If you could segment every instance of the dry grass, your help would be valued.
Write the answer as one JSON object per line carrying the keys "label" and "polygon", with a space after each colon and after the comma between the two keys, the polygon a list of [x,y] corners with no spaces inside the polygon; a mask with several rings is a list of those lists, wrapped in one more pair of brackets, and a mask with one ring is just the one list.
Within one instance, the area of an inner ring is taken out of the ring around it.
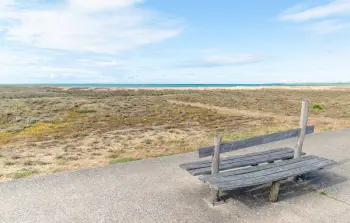
{"label": "dry grass", "polygon": [[338,91],[334,89],[328,90],[294,90],[268,89],[231,91],[227,90],[221,90],[206,92],[198,92],[197,94],[181,95],[173,95],[168,98],[173,101],[191,103],[195,106],[204,105],[208,107],[213,106],[217,106],[223,111],[231,110],[231,113],[239,113],[243,115],[256,116],[272,117],[283,120],[298,120],[300,109],[300,102],[303,98],[307,98],[311,100],[312,104],[310,112],[310,122],[317,125],[319,131],[339,129],[345,127],[349,127],[350,119],[350,101],[346,99],[350,97],[350,89],[340,88]]}
{"label": "dry grass", "polygon": [[46,173],[51,173],[125,162],[150,157],[156,157],[193,151],[200,146],[211,144],[213,136],[217,134],[223,135],[225,141],[240,139],[285,129],[297,127],[301,98],[308,98],[312,100],[311,123],[316,123],[319,131],[350,127],[350,103],[346,100],[350,95],[350,90],[342,89],[338,91],[334,89],[325,91],[305,90],[278,90],[274,89],[256,90],[209,90],[205,91],[187,90],[119,90],[63,89],[43,87],[0,87],[0,181]]}

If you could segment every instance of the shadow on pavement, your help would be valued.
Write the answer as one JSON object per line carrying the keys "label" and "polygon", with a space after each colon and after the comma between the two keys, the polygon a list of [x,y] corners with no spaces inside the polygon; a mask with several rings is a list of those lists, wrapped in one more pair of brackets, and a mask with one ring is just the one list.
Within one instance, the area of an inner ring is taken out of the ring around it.
{"label": "shadow on pavement", "polygon": [[[287,201],[287,200],[295,197],[302,196],[309,193],[321,193],[322,190],[335,185],[348,181],[348,178],[344,176],[338,175],[333,172],[329,171],[317,171],[309,173],[305,177],[305,181],[299,183],[289,180],[283,181],[281,185],[279,196],[279,201]],[[272,184],[266,184],[264,185],[244,188],[226,192],[225,197],[229,202],[231,198],[251,208],[259,207],[271,204],[269,201],[270,185]]]}

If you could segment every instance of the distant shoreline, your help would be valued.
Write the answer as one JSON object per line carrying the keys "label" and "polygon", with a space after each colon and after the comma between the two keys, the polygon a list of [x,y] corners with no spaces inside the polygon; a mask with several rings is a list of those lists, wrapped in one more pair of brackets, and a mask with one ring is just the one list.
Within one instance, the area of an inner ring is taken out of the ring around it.
{"label": "distant shoreline", "polygon": [[170,91],[168,90],[175,91],[216,91],[220,90],[229,91],[238,91],[261,90],[268,90],[305,91],[346,91],[350,90],[350,85],[334,86],[244,86],[226,87],[222,86],[214,87],[206,87],[208,86],[202,87],[199,86],[195,87],[171,87],[167,86],[159,87],[131,87],[133,86],[127,87],[108,87],[104,86],[94,87],[85,87],[63,86],[51,86],[49,85],[45,86],[41,85],[33,86],[0,86],[0,87],[9,88],[50,88],[59,90],[64,91],[74,90],[83,91],[106,92],[121,91],[130,91],[128,90],[137,91],[143,91],[141,90],[150,91]]}
{"label": "distant shoreline", "polygon": [[155,91],[168,90],[196,90],[200,91],[211,90],[256,90],[269,89],[292,90],[331,90],[329,91],[338,90],[350,90],[350,84],[334,84],[324,85],[317,84],[312,85],[300,84],[299,85],[295,84],[284,85],[280,84],[270,84],[252,85],[231,85],[227,84],[223,85],[216,84],[198,85],[191,84],[185,85],[144,85],[123,85],[115,84],[85,85],[81,84],[77,85],[72,84],[72,85],[66,84],[46,85],[42,84],[32,85],[28,84],[24,85],[1,85],[0,83],[0,87],[13,88],[48,88],[59,89],[63,91],[67,91],[73,89],[78,89],[82,91],[90,91],[105,92],[110,91],[145,90]]}
{"label": "distant shoreline", "polygon": [[350,82],[346,83],[278,83],[256,84],[91,84],[53,84],[44,83],[32,84],[0,84],[0,86],[27,87],[47,87],[62,88],[66,89],[75,88],[110,89],[241,89],[264,88],[312,88],[319,88],[346,87],[350,87]]}

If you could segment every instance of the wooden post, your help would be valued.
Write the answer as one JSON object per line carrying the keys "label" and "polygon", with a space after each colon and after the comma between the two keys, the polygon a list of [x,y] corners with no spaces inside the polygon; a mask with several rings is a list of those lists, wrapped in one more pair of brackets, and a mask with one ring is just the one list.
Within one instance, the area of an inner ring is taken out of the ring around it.
{"label": "wooden post", "polygon": [[[220,149],[222,137],[218,136],[214,138],[214,153],[212,161],[211,175],[214,176],[216,176],[219,171],[220,155]],[[219,191],[213,188],[211,188],[210,204],[211,202],[214,206],[214,203],[219,201]]]}
{"label": "wooden post", "polygon": [[271,186],[271,189],[269,198],[270,202],[277,202],[278,200],[279,191],[280,187],[280,181],[274,181]]}
{"label": "wooden post", "polygon": [[303,143],[305,136],[308,119],[308,115],[310,103],[308,100],[303,100],[302,103],[300,121],[300,132],[298,140],[294,153],[294,158],[300,158],[301,156],[302,151]]}
{"label": "wooden post", "polygon": [[213,176],[217,175],[217,174],[219,171],[220,153],[220,149],[222,138],[220,136],[216,136],[214,140],[214,153],[212,161],[212,165],[211,174]]}

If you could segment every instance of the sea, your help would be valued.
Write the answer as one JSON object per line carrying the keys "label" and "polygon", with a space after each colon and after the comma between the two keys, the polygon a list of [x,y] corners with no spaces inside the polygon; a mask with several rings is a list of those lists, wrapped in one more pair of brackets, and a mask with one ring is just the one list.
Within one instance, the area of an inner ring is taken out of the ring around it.
{"label": "sea", "polygon": [[253,87],[276,86],[350,86],[350,82],[345,83],[278,83],[256,84],[112,84],[90,83],[80,83],[78,84],[74,83],[70,83],[54,84],[48,83],[26,84],[0,84],[0,86],[48,86],[69,87],[92,88],[201,88],[224,87],[222,88],[231,87]]}

